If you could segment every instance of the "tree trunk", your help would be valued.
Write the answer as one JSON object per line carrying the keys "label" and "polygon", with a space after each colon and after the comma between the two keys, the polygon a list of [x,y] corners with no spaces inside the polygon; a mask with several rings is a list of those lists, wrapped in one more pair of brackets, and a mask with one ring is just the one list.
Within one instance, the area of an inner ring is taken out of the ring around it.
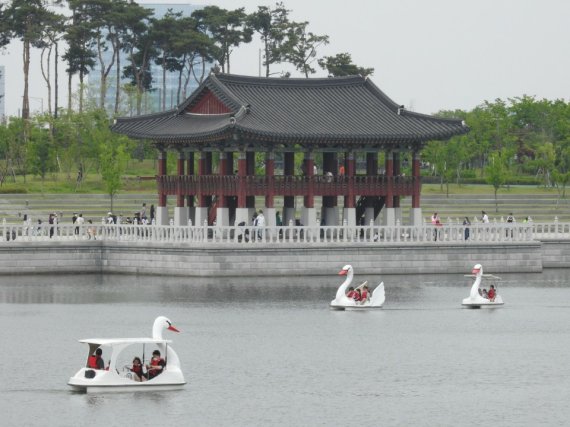
{"label": "tree trunk", "polygon": [[58,114],[58,62],[59,58],[58,53],[58,44],[59,43],[55,42],[55,53],[54,74],[54,118],[56,118],[57,120]]}
{"label": "tree trunk", "polygon": [[28,40],[24,40],[23,47],[23,61],[24,83],[24,91],[22,103],[22,118],[25,120],[29,119],[29,76],[30,54],[30,44]]}

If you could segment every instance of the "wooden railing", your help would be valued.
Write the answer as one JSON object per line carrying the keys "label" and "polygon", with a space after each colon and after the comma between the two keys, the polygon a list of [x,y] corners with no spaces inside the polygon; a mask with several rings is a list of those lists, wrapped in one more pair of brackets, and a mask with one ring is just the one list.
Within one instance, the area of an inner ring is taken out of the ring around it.
{"label": "wooden railing", "polygon": [[246,195],[265,195],[269,193],[269,189],[272,188],[271,194],[285,196],[302,196],[310,193],[317,196],[338,196],[347,194],[350,186],[352,186],[354,194],[365,196],[382,196],[387,194],[389,185],[392,185],[393,195],[411,195],[413,190],[414,178],[401,176],[388,178],[384,176],[324,176],[320,175],[312,176],[246,176],[242,177],[235,175],[224,176],[218,175],[209,175],[199,176],[193,175],[173,176],[157,176],[158,191],[163,194],[172,195],[182,194],[187,195],[237,195],[239,186],[245,188]]}

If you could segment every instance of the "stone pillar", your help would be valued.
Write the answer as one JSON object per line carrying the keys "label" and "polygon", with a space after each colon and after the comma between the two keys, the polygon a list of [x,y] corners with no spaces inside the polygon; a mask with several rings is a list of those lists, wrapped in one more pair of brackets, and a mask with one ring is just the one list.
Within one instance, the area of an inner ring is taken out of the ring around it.
{"label": "stone pillar", "polygon": [[[168,225],[169,221],[167,203],[167,195],[165,191],[159,191],[158,198],[158,205],[156,211],[156,225]],[[167,154],[165,150],[160,150],[158,154],[158,176],[162,177],[166,177],[167,173]]]}
{"label": "stone pillar", "polygon": [[[174,224],[178,226],[187,225],[188,221],[188,210],[184,207],[185,199],[185,195],[183,191],[183,186],[179,185],[177,188],[176,201],[176,206],[174,210]],[[178,152],[177,167],[177,176],[181,184],[184,177],[185,171],[185,155],[183,151]]]}
{"label": "stone pillar", "polygon": [[[367,152],[366,155],[366,171],[367,177],[374,178],[378,178],[378,153],[374,152]],[[364,225],[369,226],[372,222],[377,223],[377,219],[375,218],[374,207],[375,203],[378,199],[378,196],[367,196],[366,200],[364,218]]]}
{"label": "stone pillar", "polygon": [[385,156],[385,169],[386,171],[385,176],[387,189],[386,194],[386,201],[384,209],[384,218],[383,223],[384,225],[393,226],[395,225],[395,212],[393,202],[394,202],[393,197],[393,158],[392,151],[386,151]]}
{"label": "stone pillar", "polygon": [[420,156],[418,152],[414,151],[413,153],[412,168],[413,190],[412,199],[412,203],[410,215],[410,221],[412,225],[418,226],[423,224],[422,215],[422,211],[420,205],[420,190],[421,186],[420,163]]}
{"label": "stone pillar", "polygon": [[[253,181],[255,178],[255,151],[246,151],[246,165],[248,180]],[[251,223],[251,219],[256,211],[256,206],[255,195],[247,195],[246,200],[246,205],[249,211],[249,216],[250,220],[249,223]]]}
{"label": "stone pillar", "polygon": [[[283,225],[288,226],[290,221],[293,221],[293,225],[295,222],[295,196],[284,196],[284,206],[282,220],[283,218]],[[285,179],[292,182],[295,178],[294,152],[284,152],[284,171]]]}

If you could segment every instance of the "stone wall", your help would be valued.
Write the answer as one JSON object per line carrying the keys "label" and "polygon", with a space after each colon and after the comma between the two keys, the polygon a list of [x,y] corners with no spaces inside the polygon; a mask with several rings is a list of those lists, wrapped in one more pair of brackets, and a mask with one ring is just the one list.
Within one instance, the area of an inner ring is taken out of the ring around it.
{"label": "stone wall", "polygon": [[487,271],[495,273],[519,272],[540,272],[543,268],[558,267],[570,267],[570,241],[528,242],[496,244],[472,242],[468,244],[461,243],[423,244],[387,244],[355,243],[345,244],[271,245],[257,244],[247,247],[231,244],[219,244],[196,245],[167,243],[97,241],[57,242],[15,242],[3,242],[0,246],[0,274],[85,273],[105,273],[192,276],[291,276],[328,275],[339,270],[344,264],[352,264],[360,274],[393,274],[468,273],[474,264],[481,263]]}

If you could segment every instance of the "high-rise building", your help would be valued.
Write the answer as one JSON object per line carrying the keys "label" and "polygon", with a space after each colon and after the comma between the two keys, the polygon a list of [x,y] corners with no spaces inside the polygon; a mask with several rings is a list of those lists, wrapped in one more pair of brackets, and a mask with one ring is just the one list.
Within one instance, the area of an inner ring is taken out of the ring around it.
{"label": "high-rise building", "polygon": [[[175,108],[178,102],[178,92],[179,76],[177,72],[166,72],[166,89],[163,94],[163,72],[161,66],[152,62],[150,66],[152,78],[152,90],[145,93],[142,103],[142,114],[161,111],[164,97],[165,109]],[[188,4],[178,4],[172,3],[162,4],[140,3],[143,7],[154,10],[154,18],[161,18],[170,10],[176,13],[180,12],[185,16],[190,16],[194,10],[198,9],[203,6]],[[96,65],[90,72],[88,76],[88,89],[91,100],[99,100],[100,85],[101,79],[99,63],[96,59]],[[116,73],[114,65],[107,79],[106,99],[105,103],[107,111],[111,112],[114,110],[116,89]],[[127,94],[121,93],[120,115],[127,115],[136,114],[134,110],[134,101],[128,99]],[[191,94],[198,85],[194,78],[190,80],[186,90],[186,94]],[[128,56],[121,51],[120,62],[122,68],[128,65]],[[105,63],[110,64],[112,57],[112,53],[108,51],[103,53]],[[131,79],[121,78],[121,85],[129,83]],[[205,69],[210,70],[208,64]]]}
{"label": "high-rise building", "polygon": [[0,123],[4,123],[6,118],[5,117],[5,68],[4,66],[0,66]]}

